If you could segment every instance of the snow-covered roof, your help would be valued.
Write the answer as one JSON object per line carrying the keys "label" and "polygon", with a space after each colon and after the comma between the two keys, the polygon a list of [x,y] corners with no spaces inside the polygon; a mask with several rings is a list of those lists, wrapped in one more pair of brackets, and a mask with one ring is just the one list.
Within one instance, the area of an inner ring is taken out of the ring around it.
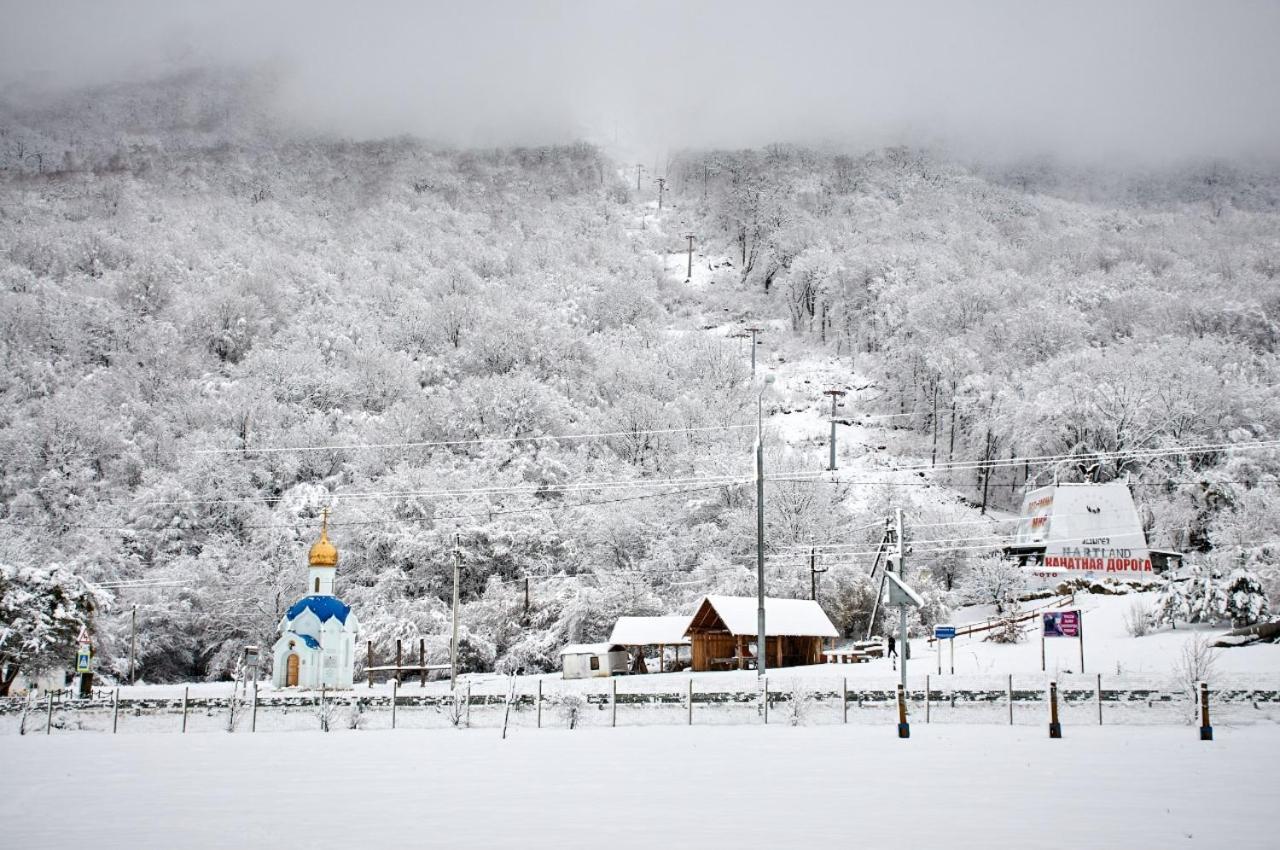
{"label": "snow-covered roof", "polygon": [[337,598],[329,595],[310,595],[296,602],[288,609],[286,616],[289,621],[295,619],[305,610],[311,610],[322,623],[333,617],[345,624],[351,609]]}
{"label": "snow-covered roof", "polygon": [[573,644],[565,646],[560,653],[561,656],[570,655],[600,655],[607,654],[612,651],[621,651],[622,647],[612,643],[596,643],[592,644]]}
{"label": "snow-covered roof", "polygon": [[[766,636],[807,636],[838,637],[839,633],[816,601],[772,598],[765,597]],[[716,612],[732,635],[757,635],[757,620],[758,606],[756,597],[707,596],[705,600]]]}
{"label": "snow-covered roof", "polygon": [[287,636],[301,640],[309,649],[320,649],[321,647],[320,642],[310,635],[289,631]]}
{"label": "snow-covered roof", "polygon": [[628,616],[620,617],[611,633],[610,643],[635,646],[660,644],[673,645],[687,645],[690,641],[685,635],[691,620],[689,615],[675,616]]}

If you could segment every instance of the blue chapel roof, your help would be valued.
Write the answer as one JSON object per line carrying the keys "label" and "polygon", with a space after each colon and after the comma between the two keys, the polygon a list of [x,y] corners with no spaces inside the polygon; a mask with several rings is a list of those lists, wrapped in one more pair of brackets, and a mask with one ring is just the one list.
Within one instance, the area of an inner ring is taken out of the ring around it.
{"label": "blue chapel roof", "polygon": [[321,647],[320,643],[313,637],[309,635],[297,633],[291,633],[297,635],[297,637],[301,638],[306,646],[311,649],[320,649]]}
{"label": "blue chapel roof", "polygon": [[345,624],[351,608],[335,597],[327,595],[311,595],[303,598],[292,605],[288,610],[286,615],[289,620],[295,619],[305,610],[311,610],[322,623],[333,617],[337,617],[340,622]]}

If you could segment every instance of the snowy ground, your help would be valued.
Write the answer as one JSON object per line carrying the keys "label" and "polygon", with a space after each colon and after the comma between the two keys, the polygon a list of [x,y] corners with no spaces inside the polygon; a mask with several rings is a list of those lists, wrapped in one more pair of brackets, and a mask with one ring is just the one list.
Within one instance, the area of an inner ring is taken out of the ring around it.
{"label": "snowy ground", "polygon": [[[914,725],[911,740],[897,740],[893,727],[737,727],[516,731],[504,742],[495,730],[250,736],[77,736],[7,739],[0,781],[0,815],[7,847],[183,848],[334,847],[620,848],[765,847],[1023,847],[1058,848],[1275,847],[1273,788],[1257,771],[1258,756],[1280,748],[1280,728],[1269,726],[1219,730],[1216,741],[1200,742],[1194,727],[1070,729],[1062,740],[1050,740],[1044,727],[946,727]],[[338,781],[314,782],[317,771]]]}

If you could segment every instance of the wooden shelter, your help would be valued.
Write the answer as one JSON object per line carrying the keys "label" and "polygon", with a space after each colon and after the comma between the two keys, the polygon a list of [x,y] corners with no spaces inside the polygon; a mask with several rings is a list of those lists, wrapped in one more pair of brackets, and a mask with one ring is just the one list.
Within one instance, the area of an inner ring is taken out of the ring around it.
{"label": "wooden shelter", "polygon": [[[692,645],[692,669],[697,672],[755,667],[757,663],[758,604],[755,597],[707,596],[700,604],[687,630]],[[838,632],[816,601],[765,598],[766,631],[765,648],[768,667],[784,667],[822,663],[825,639],[839,637]]]}
{"label": "wooden shelter", "polygon": [[690,646],[690,639],[685,635],[691,619],[686,615],[674,616],[626,616],[619,618],[609,638],[609,642],[627,647],[631,657],[629,668],[630,673],[649,673],[645,658],[646,648],[657,647],[657,672],[665,672],[666,648],[673,649],[671,667],[673,671],[679,669],[681,648]]}

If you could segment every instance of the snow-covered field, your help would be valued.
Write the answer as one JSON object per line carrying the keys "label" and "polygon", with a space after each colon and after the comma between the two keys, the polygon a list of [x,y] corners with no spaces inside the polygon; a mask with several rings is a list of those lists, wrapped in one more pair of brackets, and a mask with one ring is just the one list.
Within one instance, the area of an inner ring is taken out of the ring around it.
{"label": "snow-covered field", "polygon": [[1062,740],[1049,740],[1045,728],[988,726],[948,727],[914,725],[911,740],[898,740],[892,727],[747,727],[545,730],[517,730],[504,742],[496,730],[248,736],[43,736],[7,739],[0,781],[0,815],[7,847],[183,848],[332,847],[620,848],[765,847],[1010,847],[1069,848],[1275,847],[1272,786],[1256,768],[1260,755],[1280,749],[1280,727],[1219,728],[1215,742],[1200,742],[1194,727],[1069,729]]}

